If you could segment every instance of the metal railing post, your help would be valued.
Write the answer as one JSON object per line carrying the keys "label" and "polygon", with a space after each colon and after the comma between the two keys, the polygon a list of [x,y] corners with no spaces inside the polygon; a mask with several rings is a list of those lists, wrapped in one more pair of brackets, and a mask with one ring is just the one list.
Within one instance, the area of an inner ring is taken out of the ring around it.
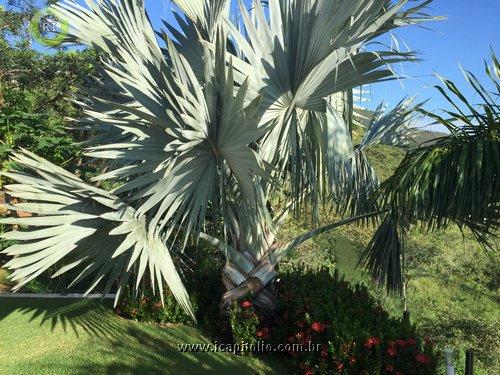
{"label": "metal railing post", "polygon": [[453,349],[449,348],[448,348],[444,350],[445,355],[446,375],[455,375],[454,358],[454,353]]}
{"label": "metal railing post", "polygon": [[473,349],[470,348],[466,350],[466,358],[465,375],[473,375],[474,373],[474,356]]}

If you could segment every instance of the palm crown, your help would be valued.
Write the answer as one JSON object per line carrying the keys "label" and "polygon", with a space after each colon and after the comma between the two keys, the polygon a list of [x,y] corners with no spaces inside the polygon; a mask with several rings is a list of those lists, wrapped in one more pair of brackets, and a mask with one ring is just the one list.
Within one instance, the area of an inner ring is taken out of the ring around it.
{"label": "palm crown", "polygon": [[[415,114],[410,101],[403,101],[387,114],[378,109],[360,145],[354,147],[350,131],[353,121],[352,88],[396,77],[389,64],[416,59],[413,54],[391,50],[369,51],[367,45],[375,38],[394,29],[431,19],[423,11],[429,0],[408,8],[408,1],[372,0],[272,0],[253,3],[251,12],[242,1],[237,5],[228,0],[176,0],[184,15],[177,15],[178,29],[166,23],[166,29],[155,34],[141,0],[87,1],[87,8],[69,0],[52,7],[56,15],[72,26],[68,40],[95,48],[103,58],[102,68],[87,93],[75,100],[85,109],[85,117],[78,120],[78,128],[90,130],[94,135],[86,155],[103,160],[109,169],[93,181],[112,180],[117,186],[111,193],[93,186],[23,149],[13,157],[23,170],[4,174],[16,183],[7,187],[11,195],[28,202],[11,207],[41,215],[29,218],[6,218],[1,222],[33,226],[34,230],[5,233],[2,237],[24,241],[4,251],[15,257],[8,263],[19,288],[58,262],[64,263],[57,276],[72,269],[82,269],[73,284],[91,277],[89,292],[103,281],[105,294],[116,282],[119,294],[130,283],[137,289],[147,270],[153,288],[162,291],[164,281],[185,310],[195,317],[175,261],[176,254],[182,253],[189,238],[201,239],[219,247],[227,259],[222,278],[227,290],[223,299],[226,304],[251,292],[260,306],[272,308],[276,301],[270,285],[276,274],[274,266],[299,244],[317,234],[348,222],[377,217],[388,211],[371,198],[379,182],[364,152],[373,143],[400,144],[405,141],[405,127]],[[297,212],[305,204],[317,219],[319,203],[330,201],[345,220],[309,232],[287,244],[280,244],[277,237],[279,227],[289,212]],[[206,223],[220,215],[223,225],[219,235],[206,232]],[[269,208],[273,196],[286,191],[287,205]],[[236,9],[237,17],[231,21],[230,13]],[[388,208],[396,215],[396,206]]]}

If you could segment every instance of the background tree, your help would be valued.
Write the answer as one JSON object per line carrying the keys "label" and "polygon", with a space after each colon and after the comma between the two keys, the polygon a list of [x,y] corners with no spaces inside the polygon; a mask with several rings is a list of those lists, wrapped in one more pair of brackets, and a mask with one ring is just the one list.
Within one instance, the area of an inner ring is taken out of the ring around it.
{"label": "background tree", "polygon": [[14,148],[23,147],[29,149],[57,164],[64,164],[74,170],[77,163],[77,155],[82,148],[76,144],[75,134],[68,131],[66,117],[80,117],[80,111],[69,100],[71,96],[78,92],[79,86],[83,84],[84,78],[92,72],[96,57],[92,51],[72,52],[65,53],[61,51],[51,54],[42,54],[31,47],[31,37],[26,25],[38,9],[37,3],[33,1],[14,2],[0,12],[0,23],[2,30],[0,37],[0,164],[4,170],[8,164],[8,155]]}

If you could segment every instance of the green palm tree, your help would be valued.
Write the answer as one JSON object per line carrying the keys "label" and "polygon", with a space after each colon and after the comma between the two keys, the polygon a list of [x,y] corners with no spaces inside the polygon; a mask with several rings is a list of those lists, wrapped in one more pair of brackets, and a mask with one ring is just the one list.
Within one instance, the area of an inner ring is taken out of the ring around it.
{"label": "green palm tree", "polygon": [[[5,218],[0,223],[20,225],[35,229],[5,233],[1,237],[22,242],[5,250],[13,258],[8,264],[17,289],[57,263],[65,264],[54,277],[73,269],[81,271],[71,285],[87,280],[89,292],[102,282],[106,294],[114,284],[118,287],[117,300],[124,287],[131,284],[137,290],[146,273],[153,289],[161,292],[165,282],[183,308],[195,318],[176,260],[190,239],[205,241],[219,248],[227,260],[221,276],[227,290],[222,301],[224,306],[250,293],[262,308],[272,310],[276,303],[272,288],[278,263],[307,239],[347,223],[379,218],[390,210],[392,217],[401,216],[398,205],[372,198],[380,182],[365,155],[366,149],[376,143],[400,144],[406,142],[406,128],[416,114],[409,101],[403,101],[387,114],[378,109],[360,145],[354,146],[350,131],[354,116],[352,90],[363,85],[396,78],[390,64],[415,60],[415,55],[388,49],[372,52],[374,38],[406,25],[418,24],[431,18],[422,12],[430,0],[409,8],[407,0],[273,0],[253,3],[250,12],[242,1],[236,9],[230,0],[175,0],[184,15],[176,15],[179,28],[166,24],[167,31],[154,33],[141,0],[88,1],[85,8],[70,0],[53,7],[55,14],[72,25],[68,40],[95,48],[103,59],[102,69],[93,79],[94,87],[76,100],[85,109],[85,117],[78,120],[78,127],[95,133],[87,150],[87,156],[103,160],[109,169],[93,181],[111,180],[117,187],[109,192],[93,186],[23,149],[12,156],[22,170],[3,173],[16,183],[7,186],[9,194],[24,201],[8,208],[38,214],[29,218]],[[279,228],[288,215],[310,207],[317,224],[319,205],[329,201],[343,217],[342,221],[317,228],[286,244],[280,243]],[[272,205],[274,196],[286,196],[286,204]],[[217,223],[221,219],[220,231],[207,231]]]}
{"label": "green palm tree", "polygon": [[450,134],[431,144],[424,145],[408,153],[393,175],[381,185],[376,194],[381,205],[389,211],[366,251],[362,263],[371,270],[375,279],[392,289],[401,288],[401,280],[404,238],[411,227],[417,225],[427,230],[442,230],[456,224],[461,230],[468,229],[485,248],[493,249],[499,245],[496,240],[500,223],[500,107],[498,103],[500,96],[500,63],[492,52],[492,68],[486,63],[486,72],[491,80],[491,89],[487,89],[470,71],[464,71],[464,77],[481,104],[475,105],[449,80],[439,77],[443,85],[435,87],[450,104],[451,110],[447,110],[444,117],[419,109],[424,114],[448,129]]}

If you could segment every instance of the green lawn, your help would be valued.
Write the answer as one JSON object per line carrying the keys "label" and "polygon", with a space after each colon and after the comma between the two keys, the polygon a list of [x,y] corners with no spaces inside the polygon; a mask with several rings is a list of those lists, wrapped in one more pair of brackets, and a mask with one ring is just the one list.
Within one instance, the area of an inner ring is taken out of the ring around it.
{"label": "green lawn", "polygon": [[288,373],[285,367],[273,357],[262,359],[219,353],[179,353],[178,343],[211,343],[198,328],[185,326],[161,327],[129,321],[115,316],[112,311],[99,303],[85,300],[69,300],[0,298],[0,374],[34,374],[117,373],[150,374],[155,373],[190,374],[209,373],[226,374],[284,374]]}

